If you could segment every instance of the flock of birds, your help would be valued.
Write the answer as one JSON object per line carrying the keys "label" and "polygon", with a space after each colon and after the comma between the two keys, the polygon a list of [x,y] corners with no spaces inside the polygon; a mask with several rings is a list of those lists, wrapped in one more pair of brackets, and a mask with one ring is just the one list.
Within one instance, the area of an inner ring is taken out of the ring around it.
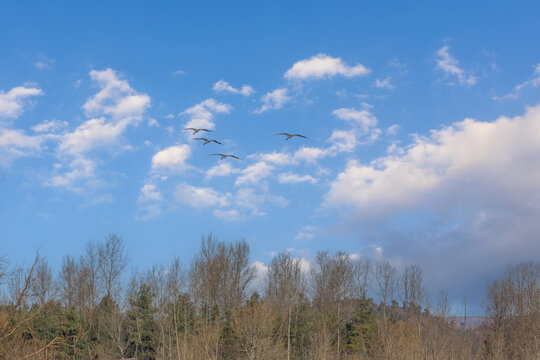
{"label": "flock of birds", "polygon": [[[307,137],[303,135],[299,134],[291,134],[283,132],[275,135],[282,135],[286,136],[286,142],[293,137],[298,137],[307,139]],[[230,157],[239,160],[243,160],[235,155],[229,154],[215,153],[208,156],[221,156],[220,160]],[[201,128],[184,128],[181,130],[193,131],[192,136],[202,131],[205,132],[212,132],[212,130],[205,129]],[[222,145],[222,143],[214,139],[209,139],[202,137],[198,137],[193,140],[199,140],[204,141],[203,145],[205,145],[212,142],[217,144]]]}

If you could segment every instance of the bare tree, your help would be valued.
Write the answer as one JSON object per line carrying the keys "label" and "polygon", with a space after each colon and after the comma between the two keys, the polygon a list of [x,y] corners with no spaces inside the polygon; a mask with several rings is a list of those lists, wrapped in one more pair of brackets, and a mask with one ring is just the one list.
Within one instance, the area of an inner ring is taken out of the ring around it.
{"label": "bare tree", "polygon": [[505,358],[519,358],[527,359],[530,354],[540,354],[540,339],[538,335],[540,331],[540,264],[529,262],[508,267],[504,274],[489,285],[487,293],[486,306],[486,311],[492,322],[492,337],[486,342],[487,352],[492,353],[499,352],[504,353]]}
{"label": "bare tree", "polygon": [[286,309],[287,313],[287,359],[290,359],[291,351],[291,321],[292,309],[297,302],[302,290],[302,275],[300,267],[300,261],[291,257],[290,253],[286,252],[282,252],[273,258],[267,272],[266,296],[270,303],[277,305],[280,309]]}
{"label": "bare tree", "polygon": [[401,297],[404,307],[410,309],[417,309],[421,306],[422,298],[422,272],[419,266],[415,264],[406,266],[400,280],[401,280]]}
{"label": "bare tree", "polygon": [[235,340],[237,359],[256,360],[260,359],[269,360],[276,360],[283,359],[284,350],[279,341],[280,334],[278,321],[275,313],[269,304],[261,303],[254,303],[234,312],[232,319],[232,328],[235,335]]}
{"label": "bare tree", "polygon": [[77,287],[78,291],[77,296],[79,307],[84,308],[94,309],[96,304],[96,300],[98,297],[97,281],[98,283],[98,249],[96,243],[92,242],[88,242],[86,245],[85,254],[79,258],[79,269],[77,281]]}
{"label": "bare tree", "polygon": [[69,308],[75,305],[75,301],[77,292],[77,279],[79,275],[79,265],[74,258],[68,255],[63,257],[62,263],[62,267],[59,276],[59,285],[62,299],[65,305]]}
{"label": "bare tree", "polygon": [[98,250],[98,269],[99,279],[106,295],[115,297],[116,288],[119,286],[118,281],[121,274],[127,265],[127,255],[125,251],[122,239],[116,234],[110,234],[107,237],[105,242],[99,245]]}
{"label": "bare tree", "polygon": [[31,282],[31,290],[34,297],[39,303],[41,307],[49,301],[49,300],[53,299],[56,293],[56,286],[53,277],[52,270],[44,258],[41,258],[37,264],[34,275]]}
{"label": "bare tree", "polygon": [[380,260],[376,265],[375,272],[375,276],[378,287],[378,293],[383,305],[383,313],[386,317],[386,309],[388,302],[393,296],[395,287],[397,272],[395,268],[386,260]]}
{"label": "bare tree", "polygon": [[226,244],[215,239],[211,234],[201,241],[201,249],[195,258],[190,269],[190,286],[194,292],[195,298],[203,304],[211,309],[217,306],[222,310],[227,311],[237,307],[244,301],[246,288],[253,279],[254,275],[254,267],[248,264],[249,258],[249,245],[243,240],[230,244]]}
{"label": "bare tree", "polygon": [[358,294],[357,294],[359,298],[367,298],[367,293],[372,277],[372,266],[370,261],[366,259],[359,259],[355,264],[354,272],[355,276],[355,287],[357,290]]}
{"label": "bare tree", "polygon": [[[341,343],[342,301],[353,296],[354,292],[354,281],[355,269],[349,255],[343,252],[338,252],[335,256],[330,256],[328,252],[318,252],[314,267],[311,272],[314,301],[315,305],[324,312],[327,309],[335,309],[337,313],[336,325],[337,337],[336,343],[337,347],[336,351],[338,360],[341,354],[340,343]],[[323,320],[323,327],[325,325]]]}

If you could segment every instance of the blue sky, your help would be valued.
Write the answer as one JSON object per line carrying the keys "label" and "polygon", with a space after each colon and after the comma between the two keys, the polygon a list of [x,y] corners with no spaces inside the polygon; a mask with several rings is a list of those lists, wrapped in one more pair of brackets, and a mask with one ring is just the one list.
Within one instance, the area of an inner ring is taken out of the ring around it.
{"label": "blue sky", "polygon": [[[56,268],[64,254],[80,255],[83,245],[117,231],[127,243],[132,266],[144,268],[179,256],[186,261],[197,251],[201,234],[212,232],[224,241],[246,238],[261,269],[274,252],[287,249],[308,262],[317,250],[345,250],[359,257],[390,259],[397,267],[416,262],[423,268],[426,285],[433,292],[446,288],[455,302],[466,294],[479,312],[484,284],[508,263],[539,259],[540,167],[540,26],[538,2],[435,2],[272,2],[198,2],[184,5],[173,2],[4,2],[0,2],[0,172],[0,251],[16,264],[28,261],[37,247]],[[192,126],[213,129],[206,136],[224,143],[203,145],[182,128]],[[304,134],[308,139],[274,136],[283,131]],[[242,161],[207,155],[218,152],[236,154]]]}

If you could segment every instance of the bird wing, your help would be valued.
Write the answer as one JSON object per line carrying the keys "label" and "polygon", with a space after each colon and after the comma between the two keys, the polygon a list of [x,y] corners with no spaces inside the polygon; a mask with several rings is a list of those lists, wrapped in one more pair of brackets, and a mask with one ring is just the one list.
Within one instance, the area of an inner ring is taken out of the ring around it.
{"label": "bird wing", "polygon": [[300,134],[295,134],[292,136],[299,136],[297,137],[307,138],[307,137]]}
{"label": "bird wing", "polygon": [[210,132],[213,130],[203,129],[197,129],[200,131]]}
{"label": "bird wing", "polygon": [[236,159],[241,160],[240,158],[234,155],[226,155],[228,156]]}
{"label": "bird wing", "polygon": [[203,138],[194,138],[194,140],[202,140],[207,141],[207,139]]}
{"label": "bird wing", "polygon": [[216,140],[210,140],[218,144],[222,144],[222,143]]}
{"label": "bird wing", "polygon": [[218,153],[214,154],[209,154],[209,156],[215,155],[220,156],[226,156],[226,155]]}
{"label": "bird wing", "polygon": [[288,136],[291,134],[285,133],[279,133],[274,135],[284,135]]}

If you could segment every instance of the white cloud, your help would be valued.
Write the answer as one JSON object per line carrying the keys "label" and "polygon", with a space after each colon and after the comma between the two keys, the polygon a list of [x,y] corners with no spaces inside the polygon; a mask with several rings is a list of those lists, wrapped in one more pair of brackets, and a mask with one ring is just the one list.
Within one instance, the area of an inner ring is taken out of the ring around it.
{"label": "white cloud", "polygon": [[349,131],[341,130],[334,130],[331,136],[328,141],[332,143],[331,151],[344,152],[349,152],[353,150],[356,146],[358,142],[356,137],[355,130],[347,130]]}
{"label": "white cloud", "polygon": [[174,195],[175,200],[181,203],[189,205],[195,208],[204,208],[217,206],[220,207],[228,206],[231,195],[228,193],[223,195],[211,188],[197,187],[182,183],[177,186]]}
{"label": "white cloud", "polygon": [[498,203],[527,204],[536,196],[540,196],[540,116],[540,106],[527,109],[526,115],[513,118],[502,117],[493,122],[483,122],[467,119],[439,130],[434,130],[429,137],[416,137],[415,142],[405,149],[406,151],[377,159],[367,166],[353,160],[348,163],[346,168],[333,182],[325,200],[327,206],[350,206],[365,211],[371,215],[376,214],[382,216],[392,214],[401,210],[421,206],[437,206],[440,201],[446,208],[451,203],[458,204],[462,202],[482,208]]}
{"label": "white cloud", "polygon": [[288,95],[288,89],[284,88],[280,88],[268,93],[261,97],[261,100],[263,104],[262,106],[254,111],[257,115],[258,114],[262,113],[268,110],[274,110],[281,109],[285,103],[292,99]]}
{"label": "white cloud", "polygon": [[503,96],[494,96],[492,99],[496,101],[502,101],[510,99],[517,99],[521,93],[524,88],[529,87],[538,87],[540,84],[540,63],[535,65],[534,73],[534,77],[530,80],[524,82],[515,86],[513,91]]}
{"label": "white cloud", "polygon": [[305,240],[309,240],[313,238],[314,236],[314,234],[301,231],[299,232],[298,232],[294,239],[294,240],[298,241]]}
{"label": "white cloud", "polygon": [[213,90],[217,92],[228,92],[230,93],[244,95],[242,96],[248,97],[254,94],[255,90],[250,86],[245,84],[239,89],[233,87],[227,82],[223,80],[220,80],[213,85]]}
{"label": "white cloud", "polygon": [[95,174],[96,166],[95,161],[82,157],[77,157],[69,163],[69,168],[72,170],[65,173],[54,176],[48,181],[47,180],[46,185],[56,187],[65,187],[76,192],[81,192],[82,190],[81,186],[76,186],[76,183],[80,181],[84,181],[86,186],[95,186],[100,183]]}
{"label": "white cloud", "polygon": [[162,196],[159,190],[155,184],[147,183],[141,188],[141,193],[138,198],[138,202],[140,203],[151,202],[159,202],[163,200]]}
{"label": "white cloud", "polygon": [[341,108],[333,111],[332,114],[341,119],[349,122],[355,124],[360,125],[361,128],[366,130],[377,125],[377,118],[368,110],[358,110],[350,108]]}
{"label": "white cloud", "polygon": [[311,176],[309,175],[305,175],[303,176],[289,172],[285,173],[282,173],[278,175],[278,182],[283,184],[284,183],[293,183],[308,182],[313,184],[317,182],[317,180]]}
{"label": "white cloud", "polygon": [[104,117],[88,120],[75,129],[73,132],[67,133],[63,136],[59,145],[59,151],[66,152],[75,155],[83,153],[99,147],[115,145],[119,137],[124,131],[127,125],[126,123],[122,122],[117,123],[107,122]]}
{"label": "white cloud", "polygon": [[[61,157],[68,156],[69,162],[67,167],[71,170],[53,177],[47,181],[47,185],[67,188],[77,192],[82,192],[81,186],[94,187],[103,184],[96,174],[96,161],[87,158],[87,152],[103,147],[113,148],[117,146],[122,135],[129,126],[136,125],[142,120],[144,112],[150,105],[150,99],[148,95],[139,93],[132,88],[127,81],[120,79],[114,70],[108,69],[102,71],[92,70],[89,74],[90,78],[99,86],[100,90],[86,101],[83,108],[87,116],[97,116],[84,122],[71,132],[67,132],[59,136],[58,152]],[[54,124],[43,124],[42,129]],[[129,148],[129,145],[124,145],[124,148]]]}
{"label": "white cloud", "polygon": [[0,90],[0,118],[15,118],[19,116],[23,111],[24,101],[28,98],[34,96],[43,95],[43,91],[41,89],[37,88],[22,86],[12,88],[6,93]]}
{"label": "white cloud", "polygon": [[147,125],[151,128],[152,127],[160,127],[159,122],[154,118],[149,118],[148,121]]}
{"label": "white cloud", "polygon": [[314,147],[303,147],[295,152],[294,157],[295,160],[301,160],[305,161],[309,163],[314,163],[319,159],[330,155],[331,154],[330,150]]}
{"label": "white cloud", "polygon": [[38,153],[41,151],[41,144],[44,139],[40,136],[27,136],[23,130],[0,129],[0,166],[8,166],[13,160],[20,157]]}
{"label": "white cloud", "polygon": [[120,121],[129,123],[140,120],[144,112],[150,105],[150,96],[138,93],[131,87],[127,81],[119,79],[115,71],[111,69],[107,69],[102,71],[92,70],[90,73],[90,78],[99,84],[101,89],[98,93],[88,99],[83,108],[88,116],[110,115],[114,121]]}
{"label": "white cloud", "polygon": [[436,52],[438,56],[436,68],[444,72],[449,75],[455,76],[458,80],[461,85],[472,86],[477,82],[477,78],[471,74],[467,74],[466,71],[459,67],[459,62],[449,54],[449,45],[444,46]]}
{"label": "white cloud", "polygon": [[311,58],[298,61],[285,73],[284,77],[290,80],[295,79],[325,78],[325,77],[329,78],[339,74],[349,78],[357,76],[361,76],[369,74],[370,70],[360,63],[353,66],[346,65],[340,58],[334,58],[324,54],[318,54]]}
{"label": "white cloud", "polygon": [[217,176],[222,177],[230,176],[234,173],[238,173],[240,170],[233,167],[230,163],[226,162],[220,162],[219,164],[214,166],[206,171],[206,173],[205,178],[208,180],[212,178]]}
{"label": "white cloud", "polygon": [[235,180],[235,185],[254,184],[258,184],[260,180],[270,176],[275,166],[270,165],[263,161],[260,161],[247,167],[241,171],[241,175]]}
{"label": "white cloud", "polygon": [[67,121],[51,120],[47,121],[47,120],[38,124],[31,127],[31,128],[34,132],[41,133],[54,133],[64,129],[65,128],[69,125]]}
{"label": "white cloud", "polygon": [[373,84],[373,85],[375,88],[388,89],[393,89],[394,87],[394,85],[389,81],[391,81],[391,77],[386,77],[386,78],[382,80],[376,79]]}
{"label": "white cloud", "polygon": [[143,215],[135,217],[139,220],[148,220],[154,218],[158,216],[162,213],[162,205],[163,197],[160,191],[156,185],[152,183],[145,183],[141,189],[137,202],[142,210],[143,211]]}
{"label": "white cloud", "polygon": [[245,220],[246,216],[242,215],[238,210],[232,209],[228,210],[216,209],[212,212],[216,217],[226,221],[238,221]]}
{"label": "white cloud", "polygon": [[262,209],[265,203],[272,203],[277,205],[283,207],[287,206],[288,202],[287,200],[280,196],[275,196],[270,194],[266,192],[257,191],[252,188],[240,188],[237,192],[234,197],[234,202],[237,207],[244,209],[249,210],[251,216],[262,216],[266,214]]}
{"label": "white cloud", "polygon": [[233,108],[231,105],[217,102],[215,99],[210,98],[185,110],[182,114],[186,114],[190,116],[190,120],[186,123],[185,127],[201,128],[205,128],[211,130],[215,129],[215,124],[213,123],[213,119],[215,114],[224,113],[228,114]]}
{"label": "white cloud", "polygon": [[183,70],[177,70],[173,72],[172,75],[177,76],[185,75],[187,73]]}
{"label": "white cloud", "polygon": [[396,124],[394,124],[385,129],[385,133],[388,135],[396,135],[400,128],[400,125]]}
{"label": "white cloud", "polygon": [[182,144],[169,147],[156,153],[152,158],[151,165],[153,170],[161,169],[165,168],[171,171],[178,172],[185,170],[187,167],[186,160],[190,157],[191,151],[190,147],[186,144]]}
{"label": "white cloud", "polygon": [[248,156],[248,158],[256,158],[262,161],[280,166],[292,164],[295,162],[291,155],[289,153],[281,152],[275,152],[270,153],[258,153]]}
{"label": "white cloud", "polygon": [[35,67],[39,69],[40,70],[50,70],[54,68],[55,59],[44,59],[41,61],[39,61],[35,63]]}

